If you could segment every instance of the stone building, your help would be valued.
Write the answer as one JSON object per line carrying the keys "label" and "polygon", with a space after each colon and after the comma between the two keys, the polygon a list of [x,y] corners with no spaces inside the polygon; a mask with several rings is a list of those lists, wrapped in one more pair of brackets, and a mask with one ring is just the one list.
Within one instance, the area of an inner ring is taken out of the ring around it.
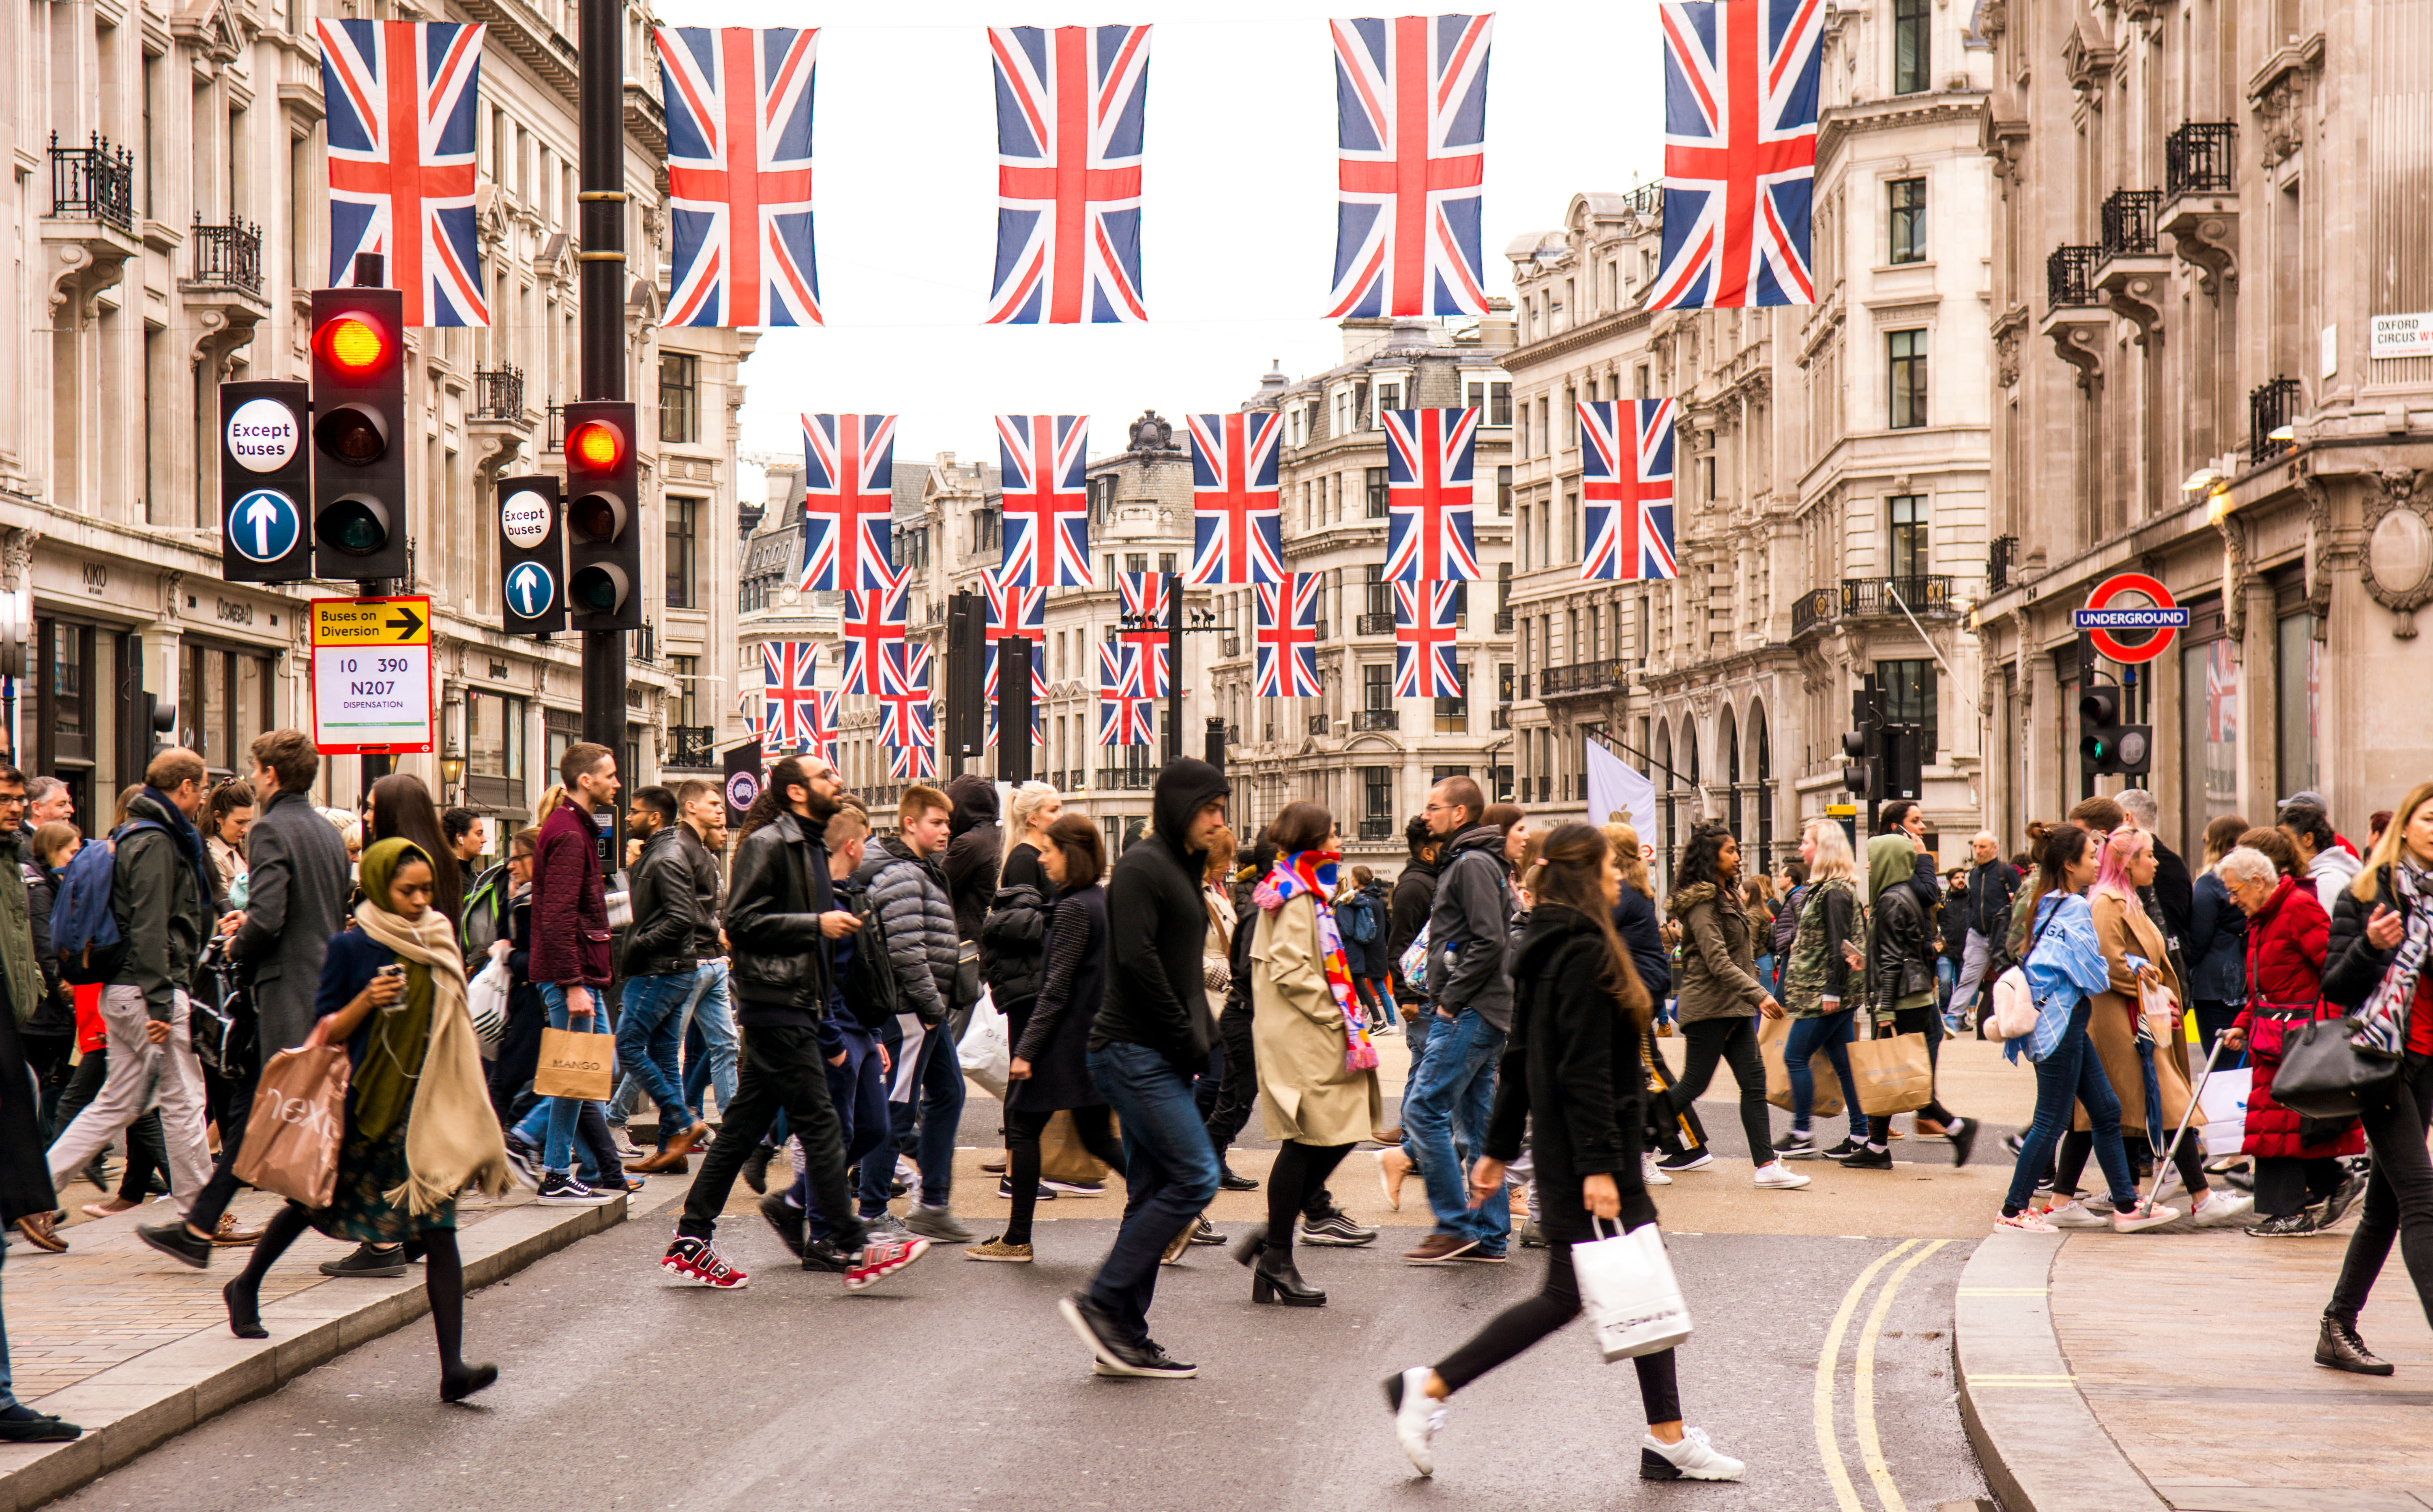
{"label": "stone building", "polygon": [[[245,746],[264,728],[310,722],[306,603],[354,585],[227,586],[218,579],[217,385],[226,380],[307,377],[308,291],[329,280],[324,114],[313,6],[218,0],[183,8],[142,0],[128,6],[14,8],[0,16],[10,105],[0,117],[21,169],[0,187],[18,276],[0,282],[0,315],[17,344],[0,366],[0,580],[25,655],[9,743],[26,768],[67,778],[89,817],[139,774],[149,746],[141,717],[147,695],[178,709],[178,735],[219,772],[243,771]],[[409,331],[407,470],[415,506],[413,591],[434,596],[440,750],[400,760],[439,792],[522,823],[579,722],[578,642],[502,636],[493,487],[499,476],[562,467],[559,405],[576,395],[574,5],[561,0],[519,9],[470,0],[426,14],[489,25],[481,77],[477,207],[492,327]],[[624,176],[629,203],[628,392],[642,405],[647,630],[633,637],[624,757],[629,778],[706,757],[718,733],[734,731],[735,415],[750,332],[658,330],[663,287],[658,78],[641,46],[650,14],[630,10]],[[358,763],[331,760],[319,797],[350,802]]]}
{"label": "stone building", "polygon": [[1986,654],[1975,698],[1997,740],[1987,761],[1989,819],[2006,834],[2064,810],[2084,790],[2075,738],[2081,665],[2069,613],[2115,573],[2147,573],[2191,612],[2191,625],[2163,655],[2140,668],[2098,664],[2155,735],[2152,777],[2173,842],[2191,855],[2209,818],[2235,813],[2268,824],[2278,798],[2305,788],[2324,791],[2348,834],[2433,769],[2433,736],[2394,699],[2433,674],[2413,617],[2433,596],[2433,249],[2423,194],[2424,61],[2433,55],[2433,9],[2419,4],[2302,6],[2247,0],[2189,16],[2157,4],[1981,8],[1996,85],[1982,139],[1997,177],[1988,314],[1996,346],[1992,591],[1975,614]]}

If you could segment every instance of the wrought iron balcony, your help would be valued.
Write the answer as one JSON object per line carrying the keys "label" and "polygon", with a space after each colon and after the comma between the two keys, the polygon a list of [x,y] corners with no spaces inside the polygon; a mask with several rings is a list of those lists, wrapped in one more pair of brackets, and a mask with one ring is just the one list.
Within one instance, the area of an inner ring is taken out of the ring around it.
{"label": "wrought iron balcony", "polygon": [[1321,737],[1329,734],[1330,724],[1329,717],[1323,713],[1307,715],[1305,722],[1306,734],[1311,737]]}
{"label": "wrought iron balcony", "polygon": [[1550,697],[1603,691],[1625,684],[1632,663],[1625,658],[1608,658],[1543,669],[1540,674],[1540,697]]}
{"label": "wrought iron balcony", "polygon": [[2118,190],[2105,199],[2101,210],[2101,255],[2105,260],[2120,257],[2148,257],[2159,255],[2159,214],[2166,195],[2159,190]]}
{"label": "wrought iron balcony", "polygon": [[1391,612],[1381,613],[1371,612],[1358,615],[1355,620],[1355,633],[1364,636],[1394,634],[1395,629],[1394,616]]}
{"label": "wrought iron balcony", "polygon": [[662,767],[688,769],[714,769],[720,764],[714,751],[716,729],[712,726],[693,726],[674,725],[668,728],[668,749]]}
{"label": "wrought iron balcony", "polygon": [[259,296],[263,286],[261,229],[259,226],[241,222],[221,226],[193,225],[191,235],[194,256],[192,281],[198,283],[237,288]]}
{"label": "wrought iron balcony", "polygon": [[2293,424],[2302,403],[2301,382],[2293,377],[2276,377],[2250,392],[2250,435],[2249,457],[2251,465],[2258,465],[2293,447],[2294,441],[2275,438],[2272,433]]}
{"label": "wrought iron balcony", "polygon": [[1988,590],[1992,592],[2001,591],[2007,586],[2014,558],[2017,552],[2018,537],[2007,535],[1995,538],[1989,545],[1987,570]]}
{"label": "wrought iron balcony", "polygon": [[1904,605],[1910,615],[1924,618],[1952,613],[1954,579],[1947,575],[1914,575],[1844,580],[1839,586],[1815,588],[1794,602],[1793,610],[1794,637],[1835,618],[1901,618]]}
{"label": "wrought iron balcony", "polygon": [[2171,197],[2193,194],[2227,194],[2235,191],[2235,149],[2237,127],[2232,122],[2186,122],[2166,137],[2166,193]]}
{"label": "wrought iron balcony", "polygon": [[557,402],[546,406],[546,450],[552,451],[563,451],[566,428],[565,406]]}
{"label": "wrought iron balcony", "polygon": [[1839,614],[1840,597],[1838,590],[1830,587],[1818,587],[1799,596],[1792,605],[1792,631],[1794,638],[1831,620]]}
{"label": "wrought iron balcony", "polygon": [[52,217],[104,220],[128,231],[132,229],[134,160],[130,148],[113,146],[96,132],[91,134],[87,147],[60,146],[55,130],[48,141],[52,170]]}
{"label": "wrought iron balcony", "polygon": [[1500,635],[1507,635],[1513,633],[1515,621],[1515,612],[1508,607],[1498,609],[1493,616],[1493,633]]}
{"label": "wrought iron balcony", "polygon": [[1096,787],[1101,790],[1124,791],[1134,790],[1148,790],[1155,773],[1147,768],[1135,769],[1128,767],[1100,767],[1097,771]]}
{"label": "wrought iron balcony", "polygon": [[1363,816],[1359,821],[1357,838],[1364,841],[1388,841],[1395,838],[1396,828],[1394,820],[1389,816]]}
{"label": "wrought iron balcony", "polygon": [[478,420],[521,421],[524,410],[524,378],[519,366],[510,365],[495,369],[475,369],[475,404],[471,418]]}
{"label": "wrought iron balcony", "polygon": [[2065,246],[2055,249],[2048,258],[2048,282],[2049,303],[2052,308],[2100,306],[2106,302],[2103,295],[2094,286],[2093,272],[2102,256],[2102,247],[2091,246]]}
{"label": "wrought iron balcony", "polygon": [[1352,716],[1352,727],[1353,731],[1394,731],[1399,729],[1399,709],[1356,709]]}

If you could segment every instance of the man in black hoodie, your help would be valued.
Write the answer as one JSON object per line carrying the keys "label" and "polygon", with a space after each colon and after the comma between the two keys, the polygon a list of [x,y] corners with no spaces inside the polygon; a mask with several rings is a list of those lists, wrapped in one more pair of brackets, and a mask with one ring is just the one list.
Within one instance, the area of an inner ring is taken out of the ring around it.
{"label": "man in black hoodie", "polygon": [[1060,1310],[1092,1351],[1101,1373],[1172,1378],[1195,1376],[1197,1366],[1177,1361],[1148,1336],[1147,1322],[1162,1255],[1176,1235],[1193,1222],[1217,1191],[1217,1161],[1194,1100],[1193,1081],[1206,1067],[1215,1028],[1206,1003],[1201,960],[1209,925],[1201,892],[1208,844],[1223,822],[1229,787],[1220,770],[1203,761],[1182,756],[1160,773],[1152,792],[1153,833],[1124,852],[1107,887],[1110,939],[1106,991],[1087,1045],[1091,1077],[1123,1123],[1128,1204],[1114,1245],[1086,1291],[1062,1300]]}

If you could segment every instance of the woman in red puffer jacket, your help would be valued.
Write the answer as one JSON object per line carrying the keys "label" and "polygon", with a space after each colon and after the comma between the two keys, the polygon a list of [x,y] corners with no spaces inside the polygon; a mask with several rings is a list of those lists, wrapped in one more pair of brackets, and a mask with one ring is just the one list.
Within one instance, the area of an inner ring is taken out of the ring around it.
{"label": "woman in red puffer jacket", "polygon": [[[2247,914],[2248,1001],[2222,1043],[2228,1050],[2252,1049],[2253,1077],[2242,1149],[2255,1158],[2255,1210],[2261,1221],[2246,1232],[2263,1238],[2312,1233],[2339,1220],[2360,1185],[2341,1165],[2338,1158],[2363,1153],[2364,1134],[2355,1119],[2334,1132],[2311,1127],[2302,1134],[2300,1115],[2271,1100],[2270,1087],[2285,1038],[2294,1026],[2312,1019],[2339,1017],[2341,1010],[2322,1000],[2321,980],[2330,923],[2311,886],[2285,874],[2260,850],[2243,846],[2226,855],[2216,870],[2234,902]],[[2319,1214],[2308,1211],[2317,1200],[2325,1204]]]}

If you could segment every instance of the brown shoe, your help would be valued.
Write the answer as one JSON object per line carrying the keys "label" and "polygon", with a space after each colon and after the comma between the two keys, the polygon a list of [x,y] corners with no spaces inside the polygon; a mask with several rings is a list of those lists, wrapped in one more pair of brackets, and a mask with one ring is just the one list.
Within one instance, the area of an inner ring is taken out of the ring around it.
{"label": "brown shoe", "polygon": [[1947,1126],[1928,1119],[1919,1118],[1914,1120],[1914,1127],[1913,1130],[1917,1137],[1926,1138],[1942,1138],[1949,1136]]}
{"label": "brown shoe", "polygon": [[708,1127],[705,1121],[697,1119],[689,1127],[680,1130],[671,1139],[662,1140],[655,1153],[636,1162],[628,1162],[625,1168],[630,1171],[647,1174],[664,1173],[686,1174],[689,1169],[688,1156],[694,1145],[708,1134]]}
{"label": "brown shoe", "polygon": [[1382,1146],[1397,1147],[1404,1143],[1404,1130],[1400,1126],[1387,1129],[1372,1130],[1372,1141]]}
{"label": "brown shoe", "polygon": [[1010,1152],[1002,1150],[980,1163],[980,1168],[984,1173],[1002,1176],[1010,1171]]}
{"label": "brown shoe", "polygon": [[1412,1173],[1414,1166],[1413,1161],[1397,1147],[1379,1149],[1377,1155],[1379,1179],[1389,1210],[1399,1211],[1401,1206],[1401,1192],[1404,1182]]}
{"label": "brown shoe", "polygon": [[240,1247],[252,1245],[259,1241],[264,1232],[263,1228],[241,1229],[232,1214],[222,1214],[213,1241],[214,1245],[222,1247]]}
{"label": "brown shoe", "polygon": [[1403,1256],[1408,1264],[1427,1266],[1452,1263],[1476,1248],[1477,1241],[1441,1232],[1432,1232],[1414,1249]]}
{"label": "brown shoe", "polygon": [[16,1226],[21,1236],[37,1249],[53,1253],[63,1252],[69,1248],[68,1243],[58,1235],[54,1215],[46,1212],[30,1215],[18,1220]]}

